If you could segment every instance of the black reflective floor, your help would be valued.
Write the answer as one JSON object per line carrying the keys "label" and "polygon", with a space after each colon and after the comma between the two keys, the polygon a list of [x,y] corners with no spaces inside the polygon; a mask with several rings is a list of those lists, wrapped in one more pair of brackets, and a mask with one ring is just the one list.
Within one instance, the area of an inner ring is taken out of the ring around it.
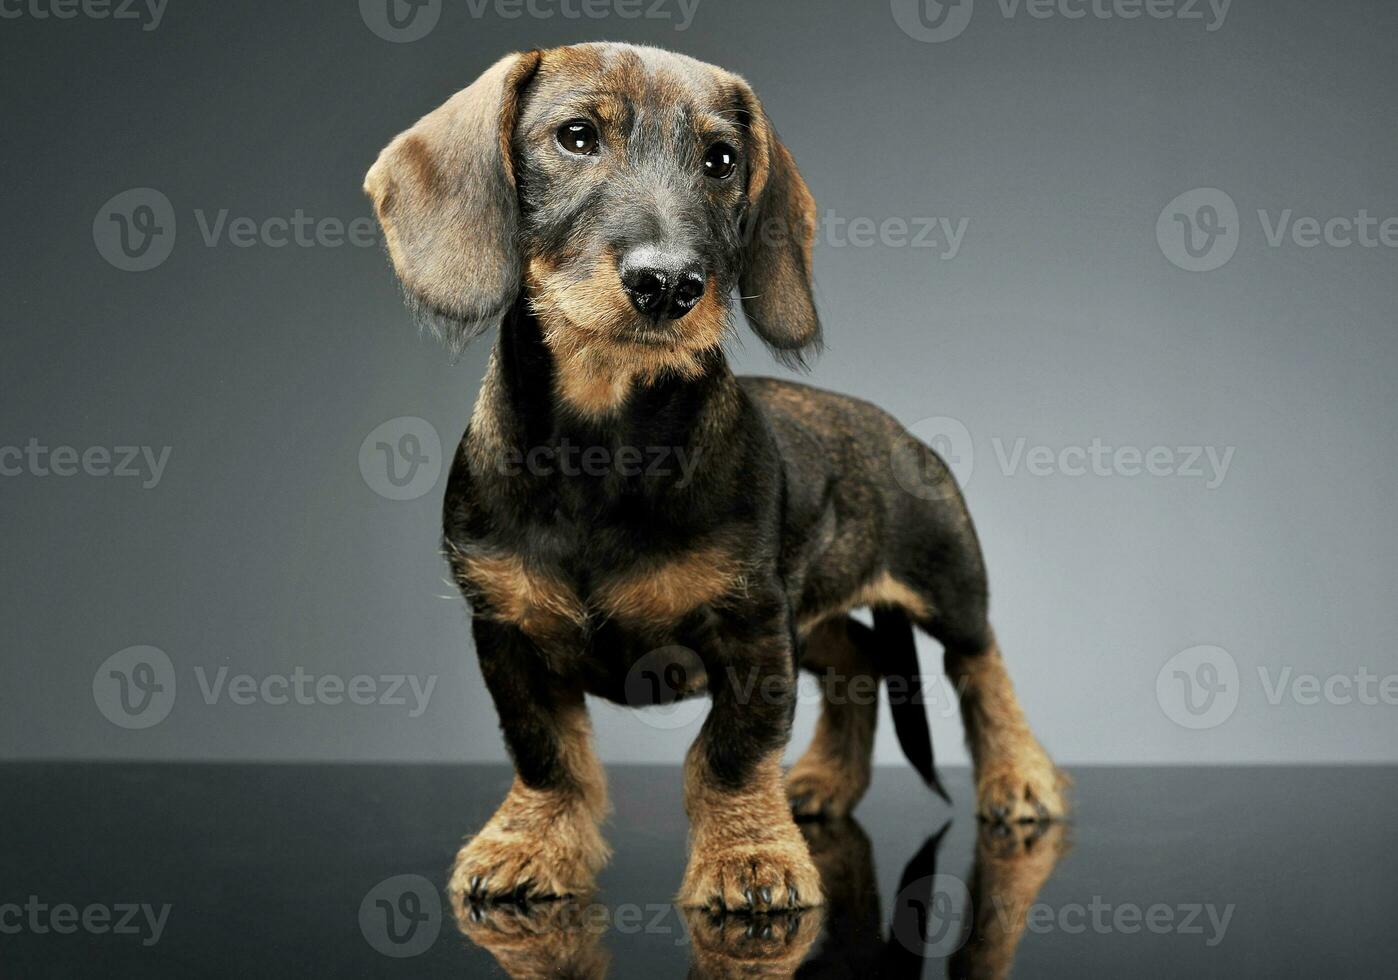
{"label": "black reflective floor", "polygon": [[980,833],[970,813],[968,773],[949,772],[950,810],[901,769],[880,770],[855,822],[806,828],[830,898],[823,911],[759,922],[681,914],[668,903],[683,871],[685,834],[678,769],[618,767],[610,772],[616,812],[607,833],[617,852],[590,902],[472,911],[453,908],[443,889],[459,837],[484,822],[508,785],[509,772],[493,767],[27,765],[0,767],[0,976],[207,976],[826,977],[924,976],[1349,977],[1389,976],[1398,957],[1398,860],[1394,846],[1394,769],[1089,769],[1076,771],[1076,821],[1041,835]]}

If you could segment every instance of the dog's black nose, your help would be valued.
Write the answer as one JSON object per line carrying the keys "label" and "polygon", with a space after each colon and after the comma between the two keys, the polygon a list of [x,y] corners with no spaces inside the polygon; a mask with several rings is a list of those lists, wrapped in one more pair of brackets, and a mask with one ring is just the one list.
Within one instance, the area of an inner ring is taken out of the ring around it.
{"label": "dog's black nose", "polygon": [[664,257],[657,253],[637,257],[641,261],[627,261],[621,269],[621,282],[633,306],[641,313],[652,318],[680,319],[697,305],[705,291],[705,281],[697,262],[680,260],[663,261]]}

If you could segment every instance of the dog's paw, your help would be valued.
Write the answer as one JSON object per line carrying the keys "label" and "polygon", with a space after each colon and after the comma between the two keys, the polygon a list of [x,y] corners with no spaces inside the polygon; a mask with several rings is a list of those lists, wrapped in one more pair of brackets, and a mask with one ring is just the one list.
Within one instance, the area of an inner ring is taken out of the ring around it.
{"label": "dog's paw", "polygon": [[461,846],[454,862],[448,887],[450,895],[462,901],[523,901],[589,894],[593,890],[596,874],[609,855],[595,819],[581,809],[560,810],[546,819],[537,818],[508,800],[480,832]]}
{"label": "dog's paw", "polygon": [[980,819],[992,823],[1011,824],[1044,822],[1063,819],[1068,813],[1066,794],[1069,780],[1052,762],[1046,753],[1031,736],[1025,736],[1016,743],[1013,750],[1000,757],[986,760],[976,775],[978,808],[977,813]]}
{"label": "dog's paw", "polygon": [[813,759],[803,756],[792,768],[786,777],[786,792],[796,819],[838,819],[849,815],[866,791],[870,780],[868,768],[860,770],[824,758]]}
{"label": "dog's paw", "polygon": [[783,831],[774,842],[755,844],[731,844],[721,847],[705,846],[702,837],[696,839],[679,897],[679,904],[692,908],[706,908],[731,912],[759,913],[775,910],[815,907],[822,903],[822,894],[819,873],[795,824]]}
{"label": "dog's paw", "polygon": [[685,909],[684,916],[691,941],[694,976],[705,978],[755,977],[789,978],[806,957],[820,932],[823,920],[821,909],[792,910],[756,915],[735,915],[704,909]]}

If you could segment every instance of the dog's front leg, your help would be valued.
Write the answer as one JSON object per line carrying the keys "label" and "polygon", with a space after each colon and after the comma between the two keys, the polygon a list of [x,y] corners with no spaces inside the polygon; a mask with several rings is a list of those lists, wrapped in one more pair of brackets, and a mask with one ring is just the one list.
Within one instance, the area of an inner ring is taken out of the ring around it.
{"label": "dog's front leg", "polygon": [[681,905],[731,911],[758,911],[821,905],[820,876],[793,818],[782,782],[781,755],[789,737],[796,692],[795,665],[786,603],[773,601],[780,611],[736,618],[707,655],[713,707],[686,759],[685,802],[691,823],[690,856],[679,898]]}
{"label": "dog's front leg", "polygon": [[583,694],[552,674],[536,646],[516,627],[477,616],[472,627],[482,669],[517,773],[507,796],[485,827],[461,847],[453,868],[450,892],[463,899],[522,898],[587,894],[609,853],[598,826],[607,809],[605,778],[593,747]]}

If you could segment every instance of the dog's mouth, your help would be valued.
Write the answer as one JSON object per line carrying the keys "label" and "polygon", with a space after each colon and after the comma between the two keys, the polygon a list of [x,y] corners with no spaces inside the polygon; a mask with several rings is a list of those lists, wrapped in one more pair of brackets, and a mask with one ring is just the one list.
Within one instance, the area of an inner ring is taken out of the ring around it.
{"label": "dog's mouth", "polygon": [[670,318],[652,318],[638,317],[622,329],[622,339],[627,342],[646,347],[661,348],[674,346],[683,340],[680,322]]}

